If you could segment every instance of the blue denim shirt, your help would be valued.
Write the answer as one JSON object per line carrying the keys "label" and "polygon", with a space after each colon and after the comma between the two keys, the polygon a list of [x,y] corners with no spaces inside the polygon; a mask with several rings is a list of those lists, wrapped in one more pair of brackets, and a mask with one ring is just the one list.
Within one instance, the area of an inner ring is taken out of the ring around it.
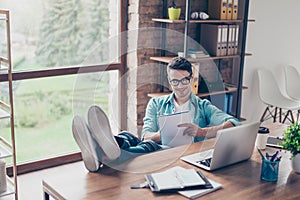
{"label": "blue denim shirt", "polygon": [[[198,125],[199,127],[204,128],[210,126],[214,126],[219,125],[227,121],[233,122],[231,123],[236,126],[240,124],[239,120],[232,116],[227,114],[219,109],[215,106],[211,104],[211,102],[205,99],[201,99],[192,93],[191,92],[190,103],[189,107],[192,114],[194,113],[193,123]],[[159,131],[158,117],[162,115],[171,114],[175,113],[174,100],[174,94],[157,97],[151,98],[147,106],[145,115],[144,120],[143,118],[144,123],[141,135],[143,139],[146,132],[155,132]],[[197,142],[202,140],[205,138],[195,138],[193,142]]]}

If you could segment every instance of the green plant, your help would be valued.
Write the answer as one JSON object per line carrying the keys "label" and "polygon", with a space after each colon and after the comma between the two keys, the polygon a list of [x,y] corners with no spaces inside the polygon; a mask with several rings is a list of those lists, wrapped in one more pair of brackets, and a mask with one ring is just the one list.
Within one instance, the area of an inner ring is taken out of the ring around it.
{"label": "green plant", "polygon": [[284,129],[284,134],[283,139],[284,137],[284,141],[281,143],[284,149],[289,150],[292,154],[291,158],[295,157],[299,152],[300,154],[300,123],[296,122],[297,123],[291,124],[285,131]]}
{"label": "green plant", "polygon": [[173,4],[169,7],[172,8],[177,8],[175,1],[176,0],[173,0],[172,3]]}

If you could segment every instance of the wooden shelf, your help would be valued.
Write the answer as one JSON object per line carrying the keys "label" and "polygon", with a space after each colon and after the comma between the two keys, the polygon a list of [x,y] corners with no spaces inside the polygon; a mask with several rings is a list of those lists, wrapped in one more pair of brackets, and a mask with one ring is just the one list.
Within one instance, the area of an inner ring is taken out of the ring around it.
{"label": "wooden shelf", "polygon": [[1,145],[0,146],[0,152],[1,154],[0,159],[11,157],[12,157],[12,153],[5,148]]}
{"label": "wooden shelf", "polygon": [[0,62],[10,63],[9,62],[9,60],[7,58],[1,57],[0,58]]}
{"label": "wooden shelf", "polygon": [[[226,94],[233,93],[237,92],[238,88],[236,87],[227,87],[227,90],[221,91],[217,91],[206,93],[200,93],[196,95],[199,97],[205,97],[221,94]],[[165,95],[171,94],[171,92],[164,92],[160,93],[149,93],[148,96],[151,97],[157,97]],[[242,89],[248,89],[248,87],[244,86],[243,85]]]}
{"label": "wooden shelf", "polygon": [[11,117],[10,116],[10,114],[9,113],[5,111],[0,108],[0,119],[3,119]]}
{"label": "wooden shelf", "polygon": [[[188,22],[193,23],[199,23],[203,24],[207,23],[218,24],[228,24],[241,23],[244,21],[242,20],[213,20],[209,19],[211,20],[191,20]],[[186,20],[174,20],[158,18],[153,18],[152,21],[163,23],[173,23],[182,24],[186,23]],[[253,19],[248,19],[248,22],[255,22],[255,20]]]}
{"label": "wooden shelf", "polygon": [[12,151],[12,145],[8,142],[2,137],[0,137],[0,159],[7,158],[13,156]]}
{"label": "wooden shelf", "polygon": [[[12,167],[13,175],[12,180],[7,176],[7,191],[0,193],[0,199],[13,199],[18,200],[18,191],[17,170],[17,166],[15,138],[14,110],[13,102],[13,92],[12,73],[11,50],[11,45],[10,22],[10,15],[8,10],[0,10],[0,14],[5,15],[6,23],[6,40],[7,54],[7,58],[3,57],[0,57],[0,73],[5,73],[8,77],[7,83],[8,81],[8,89],[7,87],[9,99],[8,103],[4,102],[0,100],[0,107],[4,109],[0,109],[0,119],[4,119],[6,118],[10,119],[10,137],[11,141],[10,143],[5,140],[4,137],[0,137],[0,159],[11,157],[12,161]],[[11,195],[8,197],[3,197],[3,196]],[[6,65],[1,64],[6,62]],[[2,28],[1,31],[5,31]]]}
{"label": "wooden shelf", "polygon": [[[189,61],[193,63],[200,62],[198,61],[210,60],[214,60],[230,58],[238,58],[241,56],[239,55],[230,55],[226,56],[221,56],[205,57],[196,59],[192,58],[188,58]],[[175,56],[170,56],[166,57],[150,57],[150,59],[156,61],[165,63],[169,63],[169,61]],[[252,54],[250,53],[246,53],[245,56],[252,56]]]}

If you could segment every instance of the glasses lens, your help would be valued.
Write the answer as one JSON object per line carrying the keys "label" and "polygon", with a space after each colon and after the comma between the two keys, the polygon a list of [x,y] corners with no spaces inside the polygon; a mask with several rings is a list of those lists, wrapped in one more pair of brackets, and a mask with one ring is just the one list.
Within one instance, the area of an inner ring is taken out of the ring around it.
{"label": "glasses lens", "polygon": [[177,86],[179,83],[179,81],[177,80],[171,80],[170,83],[172,86]]}
{"label": "glasses lens", "polygon": [[181,80],[181,83],[184,85],[186,85],[190,83],[190,79],[189,78],[185,78]]}

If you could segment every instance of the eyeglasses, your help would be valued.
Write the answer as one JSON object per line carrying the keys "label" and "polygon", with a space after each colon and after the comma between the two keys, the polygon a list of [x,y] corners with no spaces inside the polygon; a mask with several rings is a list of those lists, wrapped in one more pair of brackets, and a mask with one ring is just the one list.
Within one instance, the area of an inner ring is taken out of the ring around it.
{"label": "eyeglasses", "polygon": [[183,85],[188,85],[190,82],[191,76],[187,77],[184,77],[184,78],[180,80],[176,79],[169,80],[169,83],[173,86],[178,86],[181,81],[182,86]]}

